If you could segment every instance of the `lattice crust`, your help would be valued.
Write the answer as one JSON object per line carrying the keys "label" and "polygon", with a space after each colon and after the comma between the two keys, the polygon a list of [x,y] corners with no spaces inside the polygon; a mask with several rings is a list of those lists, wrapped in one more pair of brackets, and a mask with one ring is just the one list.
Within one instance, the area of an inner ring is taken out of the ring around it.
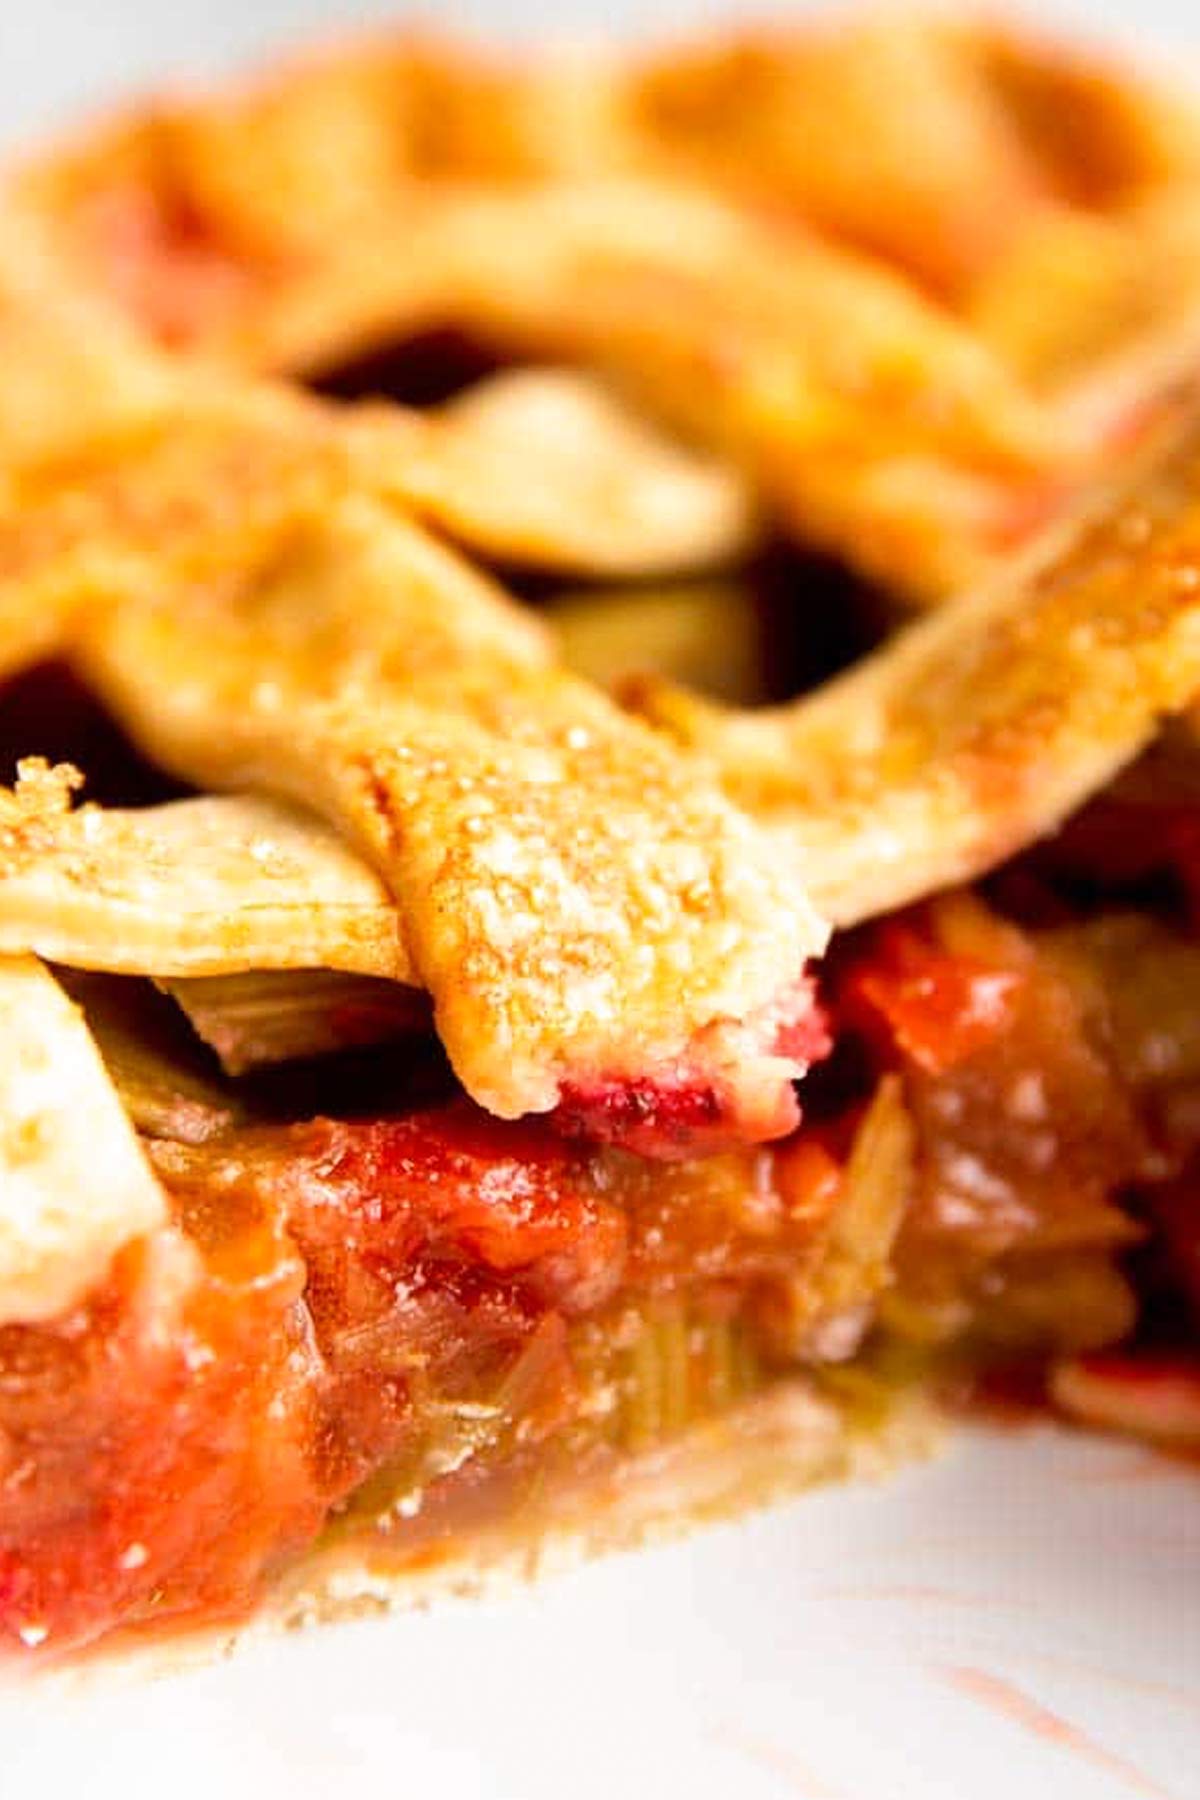
{"label": "lattice crust", "polygon": [[467,1089],[504,1116],[553,1107],[564,1086],[584,1094],[609,1082],[700,1083],[718,1090],[752,1133],[778,1119],[791,1065],[769,1055],[784,1002],[825,935],[804,897],[797,869],[662,739],[557,667],[538,623],[423,534],[367,478],[366,461],[317,410],[283,404],[277,416],[262,395],[226,415],[192,409],[61,465],[13,479],[0,545],[4,611],[19,638],[21,618],[56,619],[61,641],[146,753],[201,786],[265,788],[321,809],[376,865],[397,902],[402,941],[415,972],[434,997],[439,1032]]}
{"label": "lattice crust", "polygon": [[70,805],[70,772],[29,761],[13,794],[0,790],[0,952],[34,952],[69,967],[157,977],[199,977],[254,970],[324,969],[371,975],[410,985],[416,979],[403,945],[393,904],[381,880],[337,835],[309,812],[256,795],[207,796],[129,810]]}
{"label": "lattice crust", "polygon": [[[732,799],[797,857],[819,905],[839,924],[887,912],[935,888],[980,874],[1052,829],[1150,741],[1163,716],[1188,706],[1200,690],[1200,425],[1191,391],[1177,396],[1178,416],[1119,485],[1058,531],[1055,540],[974,596],[896,639],[817,695],[778,709],[738,713],[659,682],[640,682],[626,697],[661,728],[701,755]],[[39,838],[39,875],[11,856],[0,884],[0,945],[27,950],[77,916],[121,904],[123,846],[137,835],[154,866],[205,866],[205,844],[192,839],[192,817],[231,835],[234,847],[285,826],[298,887],[332,907],[319,939],[328,966],[388,972],[376,885],[327,828],[307,815],[232,797],[139,812],[64,814],[59,805]],[[123,627],[109,638],[109,614],[94,613],[100,644],[82,653],[122,710],[159,752],[187,734],[186,694],[176,678],[156,690],[146,663],[140,676]],[[197,911],[195,969],[251,966]],[[68,959],[100,966],[171,972],[136,940],[127,963],[78,938]],[[24,582],[44,581],[45,524],[65,502],[51,493],[34,529]],[[291,936],[276,939],[276,958],[293,967],[316,959]],[[129,644],[160,614],[128,605]],[[163,661],[177,629],[187,635],[186,615],[162,628]],[[494,718],[494,701],[463,696],[455,702]],[[435,693],[444,677],[432,666],[420,691]],[[280,659],[279,704],[287,706],[287,661]],[[514,676],[510,702],[518,716],[525,685]],[[229,756],[243,754],[236,732],[225,737]],[[323,660],[331,654],[331,638],[316,638]],[[206,750],[177,754],[189,768]],[[159,694],[174,689],[183,699],[162,705]],[[401,954],[392,972],[407,977]]]}
{"label": "lattice crust", "polygon": [[585,64],[497,68],[426,42],[356,51],[304,66],[245,96],[155,111],[26,174],[18,196],[58,255],[163,341],[188,344],[227,362],[283,371],[313,370],[390,337],[446,321],[524,354],[568,356],[612,376],[667,422],[741,462],[786,524],[917,595],[936,595],[966,578],[1046,508],[1049,493],[1076,464],[1076,438],[1026,398],[995,357],[912,285],[782,213],[702,191],[703,172],[663,146],[640,90],[652,76]]}
{"label": "lattice crust", "polygon": [[632,696],[648,717],[706,756],[731,796],[803,858],[815,897],[837,924],[849,924],[987,870],[1051,830],[1153,739],[1164,715],[1186,707],[1200,691],[1200,415],[1194,388],[1176,398],[1180,414],[1130,474],[1024,563],[906,632],[810,699],[755,714],[722,709],[666,684],[647,682]]}
{"label": "lattice crust", "polygon": [[[576,360],[603,373],[657,417],[741,465],[779,523],[802,540],[838,554],[901,593],[933,598],[970,579],[1038,514],[1081,455],[1074,434],[1024,395],[989,351],[896,276],[794,227],[783,233],[772,223],[690,188],[659,181],[616,179],[543,187],[533,193],[492,192],[431,212],[415,242],[424,267],[443,270],[446,313],[462,328],[511,352]],[[397,313],[386,269],[349,276],[366,330],[390,333]]]}
{"label": "lattice crust", "polygon": [[540,368],[497,373],[435,411],[417,412],[392,406],[356,409],[357,430],[365,452],[390,469],[393,490],[416,514],[446,535],[489,560],[583,577],[645,577],[729,563],[754,550],[763,525],[749,484],[729,461],[693,450],[665,435],[610,392],[570,370]]}
{"label": "lattice crust", "polygon": [[665,156],[721,186],[811,220],[835,237],[869,249],[960,306],[1032,227],[1073,215],[1116,213],[1139,195],[1200,180],[1200,125],[1192,103],[1090,53],[1011,32],[986,21],[883,10],[801,29],[763,29],[651,60],[633,75],[633,106],[640,130]]}
{"label": "lattice crust", "polygon": [[[495,343],[505,353],[580,362],[615,381],[659,420],[742,468],[774,513],[802,536],[846,555],[903,592],[939,593],[972,573],[1046,507],[1048,494],[1077,462],[1076,436],[1027,399],[988,350],[902,281],[816,239],[768,225],[704,194],[660,181],[578,182],[533,193],[490,189],[451,196],[431,190],[412,217],[406,213],[358,243],[352,237],[337,264],[317,264],[295,282],[279,282],[250,322],[257,342],[226,347],[225,361],[283,370],[311,367],[394,336],[447,323]],[[608,552],[607,570],[702,561],[710,545],[656,548],[649,529],[623,554]],[[488,528],[464,526],[463,504],[441,499],[418,479],[411,483],[411,499],[471,542],[490,542]],[[575,499],[575,516],[593,516],[586,556],[568,542],[561,565],[606,570],[594,552],[604,522],[595,517],[596,484]],[[736,523],[717,548],[735,547],[746,504],[735,496],[721,505]],[[538,535],[520,532],[531,500],[516,495],[508,539]],[[480,514],[478,485],[466,488],[466,521]],[[655,452],[669,471],[683,453]]]}
{"label": "lattice crust", "polygon": [[[419,412],[391,405],[349,407],[343,417],[344,430],[398,498],[449,537],[495,561],[583,576],[653,575],[725,563],[753,548],[761,525],[747,482],[728,463],[680,446],[578,373],[545,369],[498,374],[442,408]],[[61,272],[11,219],[0,224],[0,464],[33,460],[181,405],[208,406],[224,386],[234,396],[239,380],[191,370],[164,354],[94,296],[65,288]]]}
{"label": "lattice crust", "polygon": [[1167,350],[1196,309],[1200,130],[1195,109],[1121,69],[977,24],[887,14],[818,28],[763,31],[646,58],[489,57],[433,36],[392,37],[293,64],[246,90],[148,108],[23,171],[12,194],[56,260],[154,337],[239,366],[305,373],[432,324],[450,322],[522,354],[569,356],[613,377],[665,421],[737,460],[785,524],[920,600],[965,584],[1060,504],[1089,462],[1109,456],[1143,420]]}
{"label": "lattice crust", "polygon": [[[84,343],[80,449],[39,471],[10,474],[1,610],[8,667],[65,645],[150,755],[203,786],[261,786],[318,807],[381,873],[398,911],[387,971],[430,988],[443,1037],[468,1088],[500,1113],[539,1109],[612,1080],[708,1081],[753,1131],[777,1119],[784,1068],[769,1052],[781,1005],[822,936],[797,888],[793,858],[773,869],[764,839],[652,736],[557,668],[539,628],[407,523],[410,508],[507,553],[634,567],[679,530],[666,558],[729,554],[752,528],[747,495],[723,469],[690,461],[590,392],[548,376],[516,378],[430,418],[379,407],[333,412],[162,356],[93,291],[76,312],[53,291],[55,232],[86,235],[134,196],[180,230],[163,241],[121,240],[111,277],[176,276],[192,296],[210,292],[196,260],[232,254],[261,281],[236,330],[291,332],[288,361],[316,353],[305,320],[331,321],[342,344],[389,322],[437,317],[428,294],[452,295],[458,318],[496,336],[605,363],[659,410],[734,449],[803,531],[888,571],[949,585],[1066,466],[1063,434],[949,318],[896,278],[781,223],[678,183],[700,121],[710,148],[766,84],[762,145],[739,135],[750,163],[712,177],[725,190],[787,173],[780,119],[809,93],[908,61],[944,93],[947,142],[975,119],[978,158],[1005,133],[1042,172],[1037,217],[1191,178],[1187,120],[1130,89],[1035,63],[1002,41],[907,28],[731,50],[688,67],[490,70],[422,44],[317,62],[258,95],[146,117],[26,178],[1,323],[40,382],[74,332]],[[1191,696],[1186,588],[1178,617],[1136,604],[1130,555],[1120,582],[1100,558],[1104,528],[1069,532],[1048,574],[1007,578],[811,704],[747,720],[648,689],[646,710],[715,759],[727,790],[789,844],[811,847],[815,877],[839,919],[857,918],[993,861],[1050,824],[1144,741],[1156,712]],[[16,402],[8,442],[14,462],[71,436],[62,395],[41,440],[38,403]],[[1117,706],[1103,653],[1108,628],[1143,647],[1139,692]],[[1066,170],[1048,98],[1070,92],[1086,117],[1085,168]],[[561,508],[525,465],[503,486],[508,446],[523,434],[560,473]],[[68,857],[32,910],[77,917],[80,866]],[[577,128],[562,159],[547,121],[573,84]],[[388,209],[408,227],[404,260],[380,236]],[[196,932],[217,967],[229,949],[206,916]],[[330,851],[320,827],[296,831],[315,867]],[[1058,628],[1098,603],[1107,619],[1071,636]],[[888,746],[849,774],[844,743]],[[7,895],[19,922],[28,903],[10,868]],[[327,131],[349,148],[327,165],[318,151]],[[331,929],[325,958],[350,966]],[[1028,781],[1035,753],[1055,779]],[[273,356],[245,337],[235,355]],[[497,108],[504,130],[475,130]]]}
{"label": "lattice crust", "polygon": [[1200,126],[1188,101],[1099,58],[979,23],[889,12],[804,26],[757,29],[642,57],[544,53],[505,58],[427,34],[396,35],[287,63],[251,87],[144,107],[26,169],[21,182],[33,205],[97,276],[168,335],[204,339],[402,209],[414,212],[435,188],[443,202],[469,187],[630,173],[684,175],[890,260],[931,289],[962,299],[1034,222],[1051,213],[1116,211],[1145,194],[1200,181]]}
{"label": "lattice crust", "polygon": [[[798,847],[838,920],[856,919],[991,864],[1053,823],[1146,741],[1157,715],[1192,697],[1191,433],[1029,571],[1003,577],[812,702],[750,719],[648,688],[646,714],[702,752],[737,807],[655,734],[558,669],[542,629],[412,524],[414,513],[496,556],[609,572],[721,560],[751,541],[754,502],[730,466],[691,457],[573,377],[513,376],[433,416],[374,406],[337,411],[241,380],[237,363],[297,368],[444,318],[504,343],[601,366],[659,415],[720,448],[798,531],[927,596],[961,582],[1080,476],[1079,416],[1034,401],[983,345],[908,280],[812,234],[811,224],[886,256],[988,328],[1037,377],[1003,284],[1031,245],[1108,229],[1127,247],[1132,216],[1187,217],[1196,161],[1190,117],[1139,89],[1035,57],[999,37],[908,24],[734,45],[691,61],[494,67],[425,41],[357,51],[287,72],[271,89],[142,116],[22,177],[0,252],[0,334],[15,375],[0,385],[5,480],[0,595],[5,670],[65,649],[149,755],[201,786],[263,789],[323,812],[329,824],[259,799],[205,800],[128,819],[18,796],[7,833],[0,920],[5,945],[169,975],[259,965],[358,968],[426,988],[463,1083],[498,1113],[540,1110],[614,1082],[710,1088],[748,1136],[779,1129],[790,1067],[772,1051],[822,934],[797,881]],[[904,68],[924,103],[903,243],[854,210],[880,181],[879,148],[834,157],[818,126],[829,97],[868,112]],[[1005,242],[968,241],[967,187],[1009,198]],[[281,838],[309,907],[265,893]],[[240,847],[260,864],[262,905],[236,906]],[[807,119],[824,158],[796,159],[788,120]],[[171,914],[163,890],[187,864],[195,883]],[[63,256],[90,277],[79,296],[62,290]],[[1065,106],[1078,121],[1069,154],[1054,120]],[[148,858],[138,883],[121,873],[132,845]],[[213,822],[233,833],[224,861],[212,856]],[[155,341],[190,344],[193,359],[165,357]]]}

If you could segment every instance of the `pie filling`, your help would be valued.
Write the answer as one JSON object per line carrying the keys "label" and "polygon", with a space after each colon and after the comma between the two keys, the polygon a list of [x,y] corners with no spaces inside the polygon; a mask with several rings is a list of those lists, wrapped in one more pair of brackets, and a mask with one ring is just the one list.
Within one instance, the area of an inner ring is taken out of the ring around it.
{"label": "pie filling", "polygon": [[[132,979],[71,978],[174,1211],[169,1224],[121,1251],[106,1284],[69,1317],[0,1329],[0,1625],[14,1646],[74,1649],[118,1628],[245,1616],[274,1575],[306,1547],[348,1533],[393,1570],[439,1555],[490,1517],[511,1520],[556,1481],[584,1482],[802,1371],[835,1393],[867,1369],[886,1392],[900,1368],[974,1384],[994,1371],[1031,1370],[1066,1410],[1178,1444],[1200,1444],[1200,1372],[1185,1348],[1200,1304],[1200,949],[1192,912],[1200,887],[1173,827],[1134,857],[1097,859],[1116,802],[1095,807],[1053,847],[1004,871],[987,901],[959,892],[836,940],[820,980],[829,1052],[801,1085],[804,1119],[786,1140],[665,1162],[595,1142],[593,1097],[585,1141],[546,1121],[498,1122],[467,1102],[412,1038],[238,1079],[185,1072],[141,1015],[172,1004]],[[647,1128],[674,1130],[674,1121],[653,1103]]]}
{"label": "pie filling", "polygon": [[792,1083],[826,1055],[831,1047],[825,1015],[815,1003],[812,979],[803,976],[755,1021],[710,1030],[693,1067],[670,1071],[661,1077],[565,1084],[551,1117],[558,1130],[569,1138],[617,1145],[645,1157],[668,1160],[716,1152],[732,1144],[766,1142],[786,1136],[799,1124],[801,1114]]}

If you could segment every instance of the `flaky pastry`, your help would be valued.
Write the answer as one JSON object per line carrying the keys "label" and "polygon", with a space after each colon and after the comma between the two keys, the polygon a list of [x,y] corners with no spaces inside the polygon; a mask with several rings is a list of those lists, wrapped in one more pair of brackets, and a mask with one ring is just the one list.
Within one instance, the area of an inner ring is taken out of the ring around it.
{"label": "flaky pastry", "polygon": [[380,870],[398,904],[404,950],[434,1000],[439,1033],[467,1088],[501,1116],[549,1110],[567,1093],[584,1111],[622,1085],[663,1093],[707,1093],[751,1132],[769,1136],[791,1117],[791,1063],[773,1047],[809,1006],[803,968],[825,939],[793,866],[764,839],[756,855],[754,828],[653,734],[557,666],[538,625],[361,483],[361,463],[313,416],[306,432],[288,409],[276,423],[257,405],[246,419],[184,415],[12,482],[0,610],[14,618],[55,619],[74,660],[146,753],[189,780],[229,789],[262,786],[324,811]]}

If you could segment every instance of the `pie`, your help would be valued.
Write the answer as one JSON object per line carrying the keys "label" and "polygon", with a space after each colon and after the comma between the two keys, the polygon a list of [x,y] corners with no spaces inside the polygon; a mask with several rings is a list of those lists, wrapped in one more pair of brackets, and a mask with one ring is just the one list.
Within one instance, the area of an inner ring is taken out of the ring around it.
{"label": "pie", "polygon": [[239,91],[135,109],[14,173],[12,205],[62,276],[160,343],[190,347],[221,366],[321,378],[371,358],[396,341],[449,327],[501,358],[563,359],[613,380],[660,421],[747,469],[777,526],[848,561],[909,603],[928,603],[974,579],[1060,508],[1142,429],[1168,371],[1188,360],[1200,259],[1200,132],[1191,102],[1099,59],[972,22],[870,13],[857,22],[753,33],[654,55],[500,57],[428,34],[402,34],[295,61]]}
{"label": "pie", "polygon": [[[946,1404],[1013,1392],[1182,1451],[1200,1448],[1200,744],[1200,389],[1188,371],[1189,308],[1146,273],[1197,198],[1200,138],[1191,106],[994,30],[891,21],[748,39],[651,59],[496,59],[410,38],[303,63],[251,92],[141,113],[7,176],[0,290],[0,1636],[45,1656],[175,1630],[333,1613],[583,1544],[615,1543],[920,1451]],[[1021,287],[1076,247],[1091,299],[1034,344]]]}

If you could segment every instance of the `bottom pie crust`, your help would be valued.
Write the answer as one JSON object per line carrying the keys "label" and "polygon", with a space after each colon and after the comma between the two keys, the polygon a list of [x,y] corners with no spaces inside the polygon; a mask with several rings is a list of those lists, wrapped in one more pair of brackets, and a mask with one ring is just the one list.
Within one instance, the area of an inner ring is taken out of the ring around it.
{"label": "bottom pie crust", "polygon": [[464,1600],[503,1597],[534,1581],[560,1575],[599,1555],[677,1540],[699,1527],[734,1520],[823,1484],[885,1479],[900,1465],[932,1456],[944,1435],[945,1421],[935,1399],[917,1387],[896,1389],[881,1415],[865,1417],[853,1401],[831,1398],[806,1376],[784,1379],[714,1418],[692,1426],[670,1442],[630,1456],[581,1483],[559,1480],[536,1504],[435,1544],[403,1551],[391,1550],[369,1522],[333,1546],[318,1545],[276,1583],[249,1619],[164,1630],[132,1629],[106,1636],[98,1648],[57,1664],[26,1667],[19,1677],[71,1688],[103,1682],[165,1677],[210,1664],[284,1633]]}

